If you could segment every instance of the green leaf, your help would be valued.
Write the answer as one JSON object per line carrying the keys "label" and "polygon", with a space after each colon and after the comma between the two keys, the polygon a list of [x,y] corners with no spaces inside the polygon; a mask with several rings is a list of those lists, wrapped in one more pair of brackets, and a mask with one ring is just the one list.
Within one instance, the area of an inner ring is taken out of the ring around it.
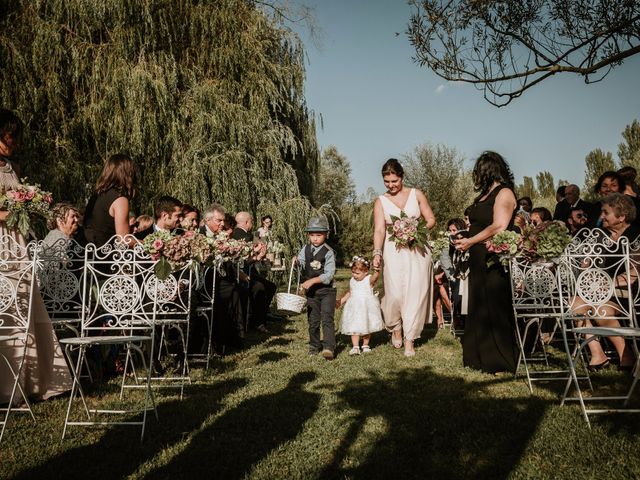
{"label": "green leaf", "polygon": [[20,211],[18,215],[18,229],[22,235],[26,237],[28,233],[30,225],[30,221],[28,213],[24,211]]}
{"label": "green leaf", "polygon": [[170,276],[171,272],[171,266],[169,262],[165,257],[161,257],[157,262],[154,268],[154,273],[160,280],[164,280]]}

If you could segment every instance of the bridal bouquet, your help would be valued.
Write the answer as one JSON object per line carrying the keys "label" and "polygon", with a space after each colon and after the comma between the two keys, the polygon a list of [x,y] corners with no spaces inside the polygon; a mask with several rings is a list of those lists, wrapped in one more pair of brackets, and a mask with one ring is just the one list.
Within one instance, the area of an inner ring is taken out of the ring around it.
{"label": "bridal bouquet", "polygon": [[0,197],[0,209],[9,211],[6,221],[7,228],[12,229],[16,228],[25,237],[31,228],[32,219],[40,218],[45,220],[50,218],[50,210],[53,199],[50,192],[43,191],[38,184],[32,185],[26,183],[26,179],[22,179],[23,184],[16,188],[7,190]]}
{"label": "bridal bouquet", "polygon": [[400,216],[391,216],[391,224],[387,226],[387,232],[398,248],[423,248],[428,247],[428,231],[425,220],[421,217],[417,218],[407,216],[402,210]]}

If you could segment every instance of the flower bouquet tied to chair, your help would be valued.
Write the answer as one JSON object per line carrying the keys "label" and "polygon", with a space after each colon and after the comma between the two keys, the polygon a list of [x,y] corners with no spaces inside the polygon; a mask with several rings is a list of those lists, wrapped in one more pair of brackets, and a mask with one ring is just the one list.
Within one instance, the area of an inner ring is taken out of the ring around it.
{"label": "flower bouquet tied to chair", "polygon": [[[544,262],[558,264],[561,256],[571,241],[571,237],[565,225],[559,221],[548,221],[536,226],[530,226],[524,227],[521,234],[507,230],[498,233],[486,242],[486,247],[489,252],[496,254],[501,264],[507,266],[511,258],[518,257],[524,257],[529,263]],[[492,264],[494,259],[490,258],[487,263]]]}

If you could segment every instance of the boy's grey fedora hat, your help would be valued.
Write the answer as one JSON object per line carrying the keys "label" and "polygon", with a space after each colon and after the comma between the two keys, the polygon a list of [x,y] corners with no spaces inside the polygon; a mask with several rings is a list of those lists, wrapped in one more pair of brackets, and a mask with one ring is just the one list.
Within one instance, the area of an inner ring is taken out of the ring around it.
{"label": "boy's grey fedora hat", "polygon": [[329,232],[329,226],[328,222],[326,218],[318,217],[312,217],[309,222],[305,230],[307,232]]}

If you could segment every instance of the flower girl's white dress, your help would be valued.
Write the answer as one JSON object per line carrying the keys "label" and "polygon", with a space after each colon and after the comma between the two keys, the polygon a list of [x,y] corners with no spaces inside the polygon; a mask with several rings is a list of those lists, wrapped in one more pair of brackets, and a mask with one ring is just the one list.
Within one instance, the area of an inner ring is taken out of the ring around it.
{"label": "flower girl's white dress", "polygon": [[341,322],[341,333],[347,335],[364,335],[385,329],[381,313],[380,304],[377,298],[374,294],[370,282],[370,275],[368,275],[360,281],[358,281],[352,277],[350,281],[350,290],[351,294],[344,306]]}

